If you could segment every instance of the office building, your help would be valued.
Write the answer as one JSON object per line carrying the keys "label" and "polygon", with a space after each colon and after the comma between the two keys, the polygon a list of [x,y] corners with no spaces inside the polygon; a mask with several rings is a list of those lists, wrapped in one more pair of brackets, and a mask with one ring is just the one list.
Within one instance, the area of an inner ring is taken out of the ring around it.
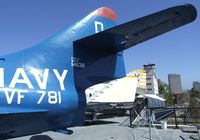
{"label": "office building", "polygon": [[194,81],[193,84],[193,90],[196,92],[200,92],[200,82],[198,81]]}
{"label": "office building", "polygon": [[169,86],[170,92],[174,94],[178,94],[182,93],[182,89],[181,78],[180,74],[169,74],[168,77],[169,82]]}

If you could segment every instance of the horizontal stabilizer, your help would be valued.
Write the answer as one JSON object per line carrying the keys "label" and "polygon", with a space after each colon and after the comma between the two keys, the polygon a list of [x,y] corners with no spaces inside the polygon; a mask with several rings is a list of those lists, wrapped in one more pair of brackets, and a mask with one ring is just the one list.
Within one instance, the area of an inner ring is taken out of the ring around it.
{"label": "horizontal stabilizer", "polygon": [[[148,94],[144,93],[146,94],[139,94],[139,98],[141,96],[145,98],[149,98],[156,99],[161,101],[165,101],[166,100],[161,97],[155,94]],[[137,92],[137,94],[138,94],[138,93]]]}
{"label": "horizontal stabilizer", "polygon": [[134,102],[135,100],[135,95],[138,82],[138,77],[134,76],[130,76],[122,78],[115,80],[114,80],[107,82],[98,84],[88,88],[85,92],[86,94],[87,103],[119,103],[130,102]]}
{"label": "horizontal stabilizer", "polygon": [[114,53],[124,50],[138,44],[155,37],[160,35],[164,33],[179,27],[191,22],[195,20],[197,15],[197,11],[196,11],[195,7],[189,4],[178,6],[177,6],[146,16],[114,27],[98,33],[81,39],[74,42],[77,46],[82,46],[91,48],[99,50],[106,50],[107,52]]}

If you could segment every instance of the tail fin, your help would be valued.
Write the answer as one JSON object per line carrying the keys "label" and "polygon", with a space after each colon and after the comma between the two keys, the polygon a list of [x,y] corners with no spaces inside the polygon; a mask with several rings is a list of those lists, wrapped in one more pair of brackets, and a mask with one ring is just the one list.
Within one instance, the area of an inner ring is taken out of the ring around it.
{"label": "tail fin", "polygon": [[[96,47],[92,45],[88,46],[88,45],[83,43],[79,44],[80,43],[76,41],[74,42],[73,43],[73,56],[71,61],[74,71],[74,80],[77,92],[78,92],[79,100],[79,107],[76,116],[79,117],[74,119],[76,120],[80,120],[81,112],[83,114],[85,110],[84,108],[86,103],[85,92],[87,88],[102,82],[113,80],[113,79],[126,76],[125,75],[125,68],[123,56],[123,52],[115,53],[114,54],[104,49],[96,49]],[[78,32],[79,32],[81,36],[80,37],[88,36],[91,34],[97,33],[97,34],[103,31],[116,25],[116,17],[117,17],[114,11],[108,8],[104,7],[103,7],[96,10],[89,15],[78,23],[78,25],[85,26],[85,27],[80,29]],[[101,42],[108,41],[108,38],[104,38],[104,40],[99,41]],[[102,48],[104,47],[106,46],[102,46]],[[112,45],[114,44],[109,44]]]}
{"label": "tail fin", "polygon": [[77,39],[83,38],[87,36],[92,35],[95,33],[98,33],[102,31],[106,30],[115,26],[116,26],[117,15],[116,14],[112,9],[106,7],[102,7],[94,11],[84,18],[75,24],[72,28],[73,32],[77,32],[78,36],[77,35],[75,39],[74,37],[74,40],[79,40]]}
{"label": "tail fin", "polygon": [[[88,46],[88,45],[83,43],[79,44],[79,42],[75,41],[73,45],[74,46],[73,51],[74,49],[73,54],[72,63],[74,67],[74,71],[75,81],[77,89],[81,92],[84,92],[86,88],[87,88],[93,85],[107,81],[113,80],[113,79],[126,76],[125,75],[125,67],[124,63],[123,54],[122,52],[116,53],[112,53],[104,49],[96,49],[96,47],[92,45]],[[116,19],[117,17],[114,11],[109,8],[105,7],[103,7],[96,10],[86,17],[83,21],[87,21],[89,24],[87,31],[88,30],[95,29],[94,33],[97,33],[112,27],[112,26],[116,25]],[[107,41],[107,38],[104,38],[101,42]],[[93,23],[94,26],[89,26],[93,25],[89,23]],[[84,22],[81,21],[79,24]],[[104,48],[104,46],[101,47]],[[114,44],[109,44],[112,45]]]}

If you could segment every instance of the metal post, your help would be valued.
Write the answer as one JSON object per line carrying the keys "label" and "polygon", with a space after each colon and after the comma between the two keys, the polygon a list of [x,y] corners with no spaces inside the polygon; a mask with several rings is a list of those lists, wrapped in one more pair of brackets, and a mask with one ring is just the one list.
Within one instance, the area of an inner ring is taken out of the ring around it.
{"label": "metal post", "polygon": [[[195,114],[199,114],[198,113],[198,110],[197,109],[193,109],[195,110]],[[196,121],[196,125],[198,122],[197,118],[199,118],[195,115]]]}
{"label": "metal post", "polygon": [[133,120],[132,119],[133,115],[132,111],[133,112],[131,107],[129,111],[130,114],[129,118],[130,116],[130,127],[132,127],[132,122]]}
{"label": "metal post", "polygon": [[174,113],[175,119],[176,129],[178,129],[177,120],[175,108],[174,109]]}
{"label": "metal post", "polygon": [[151,136],[152,138],[151,131],[151,112],[150,108],[148,112],[149,116],[148,114],[149,118],[149,132],[150,140],[152,139]]}

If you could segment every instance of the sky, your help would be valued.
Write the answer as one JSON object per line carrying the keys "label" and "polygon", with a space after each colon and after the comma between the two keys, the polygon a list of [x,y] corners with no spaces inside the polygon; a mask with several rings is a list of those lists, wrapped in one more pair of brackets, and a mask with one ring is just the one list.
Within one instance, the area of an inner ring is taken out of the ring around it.
{"label": "sky", "polygon": [[[0,0],[0,55],[18,51],[28,48],[44,40],[58,31],[65,26],[73,24],[87,15],[99,7],[106,6],[114,10],[118,17],[118,25],[140,17],[174,6],[181,5],[187,3],[193,4],[197,9],[198,13],[200,13],[200,0],[117,0],[51,0]],[[127,73],[137,69],[142,69],[144,64],[152,63],[156,64],[156,73],[158,78],[167,83],[168,83],[167,77],[169,73],[175,73],[181,75],[183,89],[191,89],[193,81],[200,81],[200,20],[198,15],[197,18],[194,22],[157,37],[124,51],[125,64]]]}

